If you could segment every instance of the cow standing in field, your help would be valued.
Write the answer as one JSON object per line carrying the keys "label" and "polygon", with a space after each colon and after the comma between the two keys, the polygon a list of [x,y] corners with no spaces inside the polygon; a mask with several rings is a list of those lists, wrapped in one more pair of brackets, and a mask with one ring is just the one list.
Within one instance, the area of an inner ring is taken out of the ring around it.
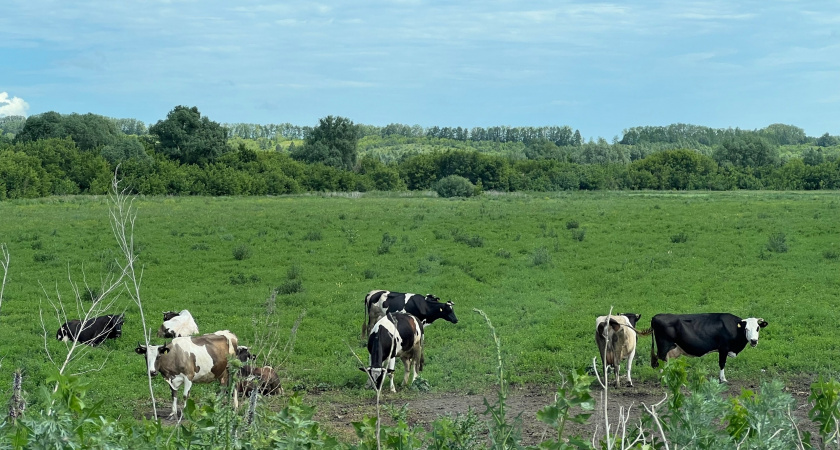
{"label": "cow standing in field", "polygon": [[198,328],[191,314],[188,310],[183,310],[179,313],[171,312],[163,312],[164,320],[157,333],[158,337],[170,338],[190,336],[199,334]]}
{"label": "cow standing in field", "polygon": [[603,364],[613,368],[616,379],[616,387],[620,387],[620,371],[621,361],[627,358],[627,379],[629,386],[633,386],[631,374],[633,361],[636,352],[637,336],[635,326],[641,315],[639,314],[625,313],[611,316],[600,316],[596,318],[596,329],[595,338]]}
{"label": "cow standing in field", "polygon": [[121,337],[122,327],[124,323],[124,314],[118,315],[106,315],[87,320],[83,323],[77,319],[70,320],[62,325],[57,332],[55,339],[66,342],[76,340],[77,342],[94,346],[98,346],[107,339],[115,339]]}
{"label": "cow standing in field", "polygon": [[390,391],[395,393],[394,379],[395,363],[397,356],[403,361],[405,369],[403,385],[408,385],[409,372],[411,372],[411,382],[415,380],[419,371],[423,369],[423,328],[421,322],[412,315],[404,313],[389,313],[375,323],[368,338],[367,346],[369,353],[369,367],[359,369],[367,373],[376,389],[381,389],[386,375],[390,374]]}
{"label": "cow standing in field", "polygon": [[748,343],[754,348],[758,342],[760,329],[769,325],[763,318],[750,318],[744,319],[728,313],[680,314],[657,314],[651,320],[651,328],[653,335],[651,353],[651,367],[658,367],[658,361],[672,359],[684,354],[688,356],[698,357],[714,352],[719,353],[719,379],[721,383],[727,382],[724,371],[727,357],[734,357],[744,349]]}
{"label": "cow standing in field", "polygon": [[362,339],[366,338],[370,333],[374,324],[388,313],[401,312],[411,314],[423,322],[423,326],[428,325],[438,319],[443,319],[453,323],[459,322],[453,310],[454,303],[450,301],[445,303],[440,302],[440,298],[430,294],[424,296],[417,294],[392,292],[384,290],[373,290],[365,298],[365,318],[362,328]]}
{"label": "cow standing in field", "polygon": [[[177,418],[177,391],[183,384],[184,388],[184,403],[188,397],[193,383],[209,383],[219,379],[220,384],[227,385],[229,381],[227,369],[228,355],[236,355],[237,344],[231,341],[231,337],[235,339],[235,335],[225,330],[216,334],[208,334],[199,336],[174,338],[171,342],[161,345],[138,345],[134,352],[145,356],[148,374],[153,377],[159,372],[171,389],[172,399],[172,408],[170,418]],[[234,405],[238,407],[238,397],[234,396]]]}

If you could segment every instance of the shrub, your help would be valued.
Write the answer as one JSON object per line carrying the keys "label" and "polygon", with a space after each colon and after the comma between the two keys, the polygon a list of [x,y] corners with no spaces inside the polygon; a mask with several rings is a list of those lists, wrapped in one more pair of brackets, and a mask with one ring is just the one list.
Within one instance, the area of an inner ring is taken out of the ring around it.
{"label": "shrub", "polygon": [[686,233],[682,232],[679,233],[670,237],[672,243],[684,243],[687,241],[688,237]]}
{"label": "shrub", "polygon": [[572,230],[572,238],[577,241],[583,241],[585,237],[586,233],[586,229],[576,229]]}
{"label": "shrub", "polygon": [[834,250],[826,250],[822,254],[825,259],[831,260],[835,260],[839,258],[840,258],[840,253]]}
{"label": "shrub", "polygon": [[285,282],[279,286],[275,289],[278,295],[288,295],[301,292],[303,291],[302,282],[300,279],[295,279],[293,280],[289,280]]}
{"label": "shrub", "polygon": [[322,239],[322,235],[320,231],[318,230],[310,230],[305,236],[304,234],[303,240],[310,241],[319,241]]}
{"label": "shrub", "polygon": [[773,234],[770,236],[766,245],[766,249],[771,252],[780,253],[784,253],[788,251],[788,247],[786,241],[786,237],[784,233],[779,232]]}
{"label": "shrub", "polygon": [[540,247],[535,249],[531,256],[531,261],[534,266],[540,266],[550,264],[552,259],[550,253],[546,247]]}
{"label": "shrub", "polygon": [[233,255],[236,260],[243,260],[247,259],[251,257],[251,250],[247,244],[241,244],[233,248]]}
{"label": "shrub", "polygon": [[579,228],[579,224],[578,222],[574,220],[571,220],[566,223],[566,228],[570,230]]}
{"label": "shrub", "polygon": [[36,262],[50,262],[55,261],[58,259],[56,255],[51,253],[37,253],[33,255],[33,260]]}
{"label": "shrub", "polygon": [[475,193],[475,186],[466,178],[456,175],[450,175],[440,180],[435,184],[434,189],[440,197],[448,198],[455,197],[472,197]]}
{"label": "shrub", "polygon": [[381,243],[376,252],[381,255],[384,254],[389,253],[391,246],[395,244],[397,240],[397,236],[392,236],[387,232],[383,234]]}
{"label": "shrub", "polygon": [[287,279],[290,280],[300,279],[302,274],[302,271],[299,265],[295,264],[290,267],[287,271]]}
{"label": "shrub", "polygon": [[511,253],[507,250],[501,248],[496,252],[496,256],[506,259],[512,258],[511,257]]}
{"label": "shrub", "polygon": [[368,280],[372,279],[376,277],[376,272],[373,270],[368,268],[363,271],[363,275],[364,279]]}

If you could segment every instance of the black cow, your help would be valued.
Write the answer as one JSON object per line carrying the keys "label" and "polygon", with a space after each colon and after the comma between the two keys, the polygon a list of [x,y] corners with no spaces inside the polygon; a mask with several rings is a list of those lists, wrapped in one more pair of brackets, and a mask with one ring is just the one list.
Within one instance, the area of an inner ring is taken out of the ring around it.
{"label": "black cow", "polygon": [[86,320],[83,326],[81,321],[77,319],[70,320],[62,325],[57,332],[56,339],[64,342],[76,340],[80,343],[88,344],[92,346],[98,346],[107,339],[115,339],[121,337],[122,327],[124,320],[124,314],[118,315],[106,315]]}
{"label": "black cow", "polygon": [[386,375],[390,374],[390,391],[395,393],[394,380],[395,363],[397,356],[403,361],[405,368],[404,385],[408,384],[410,370],[412,375],[411,382],[415,380],[418,372],[423,370],[423,327],[420,321],[412,315],[404,313],[388,313],[375,323],[368,338],[367,347],[370,355],[369,367],[360,369],[368,374],[369,379],[378,390],[382,387]]}
{"label": "black cow", "polygon": [[752,318],[742,319],[729,313],[705,313],[680,315],[668,314],[657,314],[651,320],[652,339],[651,360],[652,367],[658,367],[658,360],[667,360],[684,354],[689,356],[698,357],[714,352],[719,352],[720,382],[726,382],[724,370],[727,357],[735,357],[749,343],[752,347],[756,347],[759,337],[759,329],[769,325],[763,318]]}
{"label": "black cow", "polygon": [[365,298],[365,304],[366,314],[362,329],[362,339],[366,338],[370,333],[373,326],[381,317],[385,316],[386,312],[391,313],[401,312],[408,313],[418,318],[426,326],[438,319],[443,319],[456,324],[458,320],[453,309],[454,303],[450,301],[443,303],[440,298],[430,294],[424,296],[417,294],[392,292],[384,290],[373,290]]}

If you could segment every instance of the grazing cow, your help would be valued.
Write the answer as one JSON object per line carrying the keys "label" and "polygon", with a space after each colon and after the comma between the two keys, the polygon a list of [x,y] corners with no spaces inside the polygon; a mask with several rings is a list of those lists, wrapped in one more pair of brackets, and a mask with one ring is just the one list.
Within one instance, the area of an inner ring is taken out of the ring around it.
{"label": "grazing cow", "polygon": [[237,384],[237,391],[247,397],[253,390],[262,395],[267,395],[282,394],[283,390],[281,386],[279,377],[274,369],[269,366],[259,368],[248,365],[243,365],[238,372],[241,379]]}
{"label": "grazing cow", "polygon": [[359,368],[368,374],[369,378],[377,389],[381,389],[385,376],[390,373],[390,391],[395,393],[394,379],[395,363],[397,356],[403,361],[405,369],[403,385],[408,385],[409,369],[412,375],[411,382],[415,380],[418,372],[423,370],[423,328],[421,322],[415,316],[405,313],[389,313],[374,324],[368,339],[367,347],[370,355],[368,368]]}
{"label": "grazing cow", "polygon": [[727,357],[734,357],[745,348],[748,342],[753,348],[757,345],[760,329],[769,325],[763,318],[750,318],[744,319],[728,313],[682,314],[657,314],[651,320],[651,328],[653,335],[651,353],[651,367],[658,367],[658,361],[672,359],[684,354],[689,356],[698,357],[718,351],[720,368],[719,379],[721,383],[727,382],[724,372]]}
{"label": "grazing cow", "polygon": [[637,336],[635,326],[641,315],[639,314],[626,313],[609,316],[609,323],[607,323],[608,316],[600,316],[596,318],[596,329],[595,338],[603,364],[614,369],[616,380],[616,387],[620,387],[620,366],[622,360],[627,359],[627,380],[629,385],[633,386],[631,375],[633,360],[636,352]]}
{"label": "grazing cow", "polygon": [[118,315],[106,315],[86,320],[83,326],[81,321],[77,319],[70,320],[62,325],[57,332],[56,339],[64,342],[76,340],[80,343],[88,344],[92,346],[98,346],[107,339],[115,339],[121,337],[122,327],[124,320],[124,314]]}
{"label": "grazing cow", "polygon": [[[238,346],[236,349],[236,355],[237,359],[243,363],[247,363],[248,361],[256,360],[256,355],[251,354],[249,347],[245,346]],[[218,332],[214,334],[220,334]]]}
{"label": "grazing cow", "polygon": [[198,328],[193,318],[188,310],[183,310],[179,313],[169,311],[163,313],[164,319],[163,323],[157,333],[157,337],[169,338],[182,337],[200,334]]}
{"label": "grazing cow", "polygon": [[440,298],[430,294],[425,296],[409,293],[400,293],[381,290],[373,290],[365,298],[365,304],[366,314],[364,323],[362,328],[363,338],[369,336],[373,325],[387,313],[402,312],[412,314],[423,322],[423,326],[428,325],[438,319],[443,319],[453,323],[459,322],[453,310],[454,303],[450,301],[444,303],[440,302]]}
{"label": "grazing cow", "polygon": [[[231,337],[236,338],[232,333],[225,331],[218,334],[207,334],[199,336],[173,338],[171,342],[161,345],[152,345],[146,346],[139,343],[134,352],[145,356],[148,374],[153,377],[159,372],[171,389],[172,399],[172,408],[170,418],[176,417],[178,411],[177,406],[177,392],[182,384],[184,388],[184,403],[188,397],[193,383],[208,383],[218,380],[222,384],[227,385],[229,379],[227,369],[228,355],[236,355],[235,344],[231,341]],[[234,396],[234,404],[238,407],[238,397]]]}

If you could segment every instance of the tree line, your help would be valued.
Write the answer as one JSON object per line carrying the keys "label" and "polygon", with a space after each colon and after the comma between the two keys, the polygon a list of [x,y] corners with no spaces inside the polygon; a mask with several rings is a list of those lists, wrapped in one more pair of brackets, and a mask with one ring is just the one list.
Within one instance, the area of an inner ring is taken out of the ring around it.
{"label": "tree line", "polygon": [[776,123],[760,130],[718,129],[685,124],[631,128],[611,143],[601,138],[584,142],[572,127],[427,128],[395,124],[380,127],[355,124],[345,117],[327,116],[315,126],[220,124],[202,115],[196,107],[178,106],[150,127],[135,119],[115,119],[93,114],[62,114],[50,112],[25,118],[18,116],[0,118],[0,199],[73,194],[104,194],[116,169],[135,193],[149,195],[277,195],[314,191],[433,190],[444,178],[459,177],[474,191],[539,191],[619,189],[766,189],[787,190],[840,188],[840,138],[827,134],[817,138],[806,136],[801,128]]}

